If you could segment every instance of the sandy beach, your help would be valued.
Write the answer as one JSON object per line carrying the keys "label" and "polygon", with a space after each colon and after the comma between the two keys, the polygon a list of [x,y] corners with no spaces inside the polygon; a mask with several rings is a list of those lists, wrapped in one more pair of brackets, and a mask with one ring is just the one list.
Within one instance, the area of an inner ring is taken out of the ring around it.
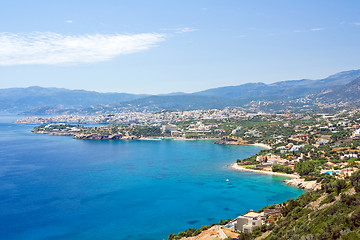
{"label": "sandy beach", "polygon": [[136,140],[150,141],[161,141],[161,139],[159,138],[152,138],[146,137],[142,137]]}
{"label": "sandy beach", "polygon": [[272,149],[272,147],[268,145],[260,143],[254,143],[256,144],[252,144],[250,145],[262,147],[268,149]]}
{"label": "sandy beach", "polygon": [[170,140],[181,141],[194,141],[197,139],[193,139],[181,137],[176,137],[178,138],[173,138]]}
{"label": "sandy beach", "polygon": [[262,174],[276,175],[281,176],[292,178],[298,178],[300,177],[294,174],[290,174],[274,172],[259,170],[250,169],[246,168],[243,167],[238,165],[237,163],[234,163],[230,165],[230,168],[235,169],[233,170],[239,171],[252,172]]}

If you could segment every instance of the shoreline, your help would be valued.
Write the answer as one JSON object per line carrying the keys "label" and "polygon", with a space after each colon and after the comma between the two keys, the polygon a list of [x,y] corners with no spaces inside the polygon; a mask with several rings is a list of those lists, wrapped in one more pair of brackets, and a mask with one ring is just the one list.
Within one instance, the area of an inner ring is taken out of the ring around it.
{"label": "shoreline", "polygon": [[[201,138],[197,139],[193,138],[177,137],[165,137],[161,136],[143,137],[128,138],[128,137],[115,138],[107,136],[104,138],[100,137],[96,138],[88,138],[88,136],[80,136],[76,133],[72,132],[55,132],[35,131],[34,130],[30,131],[36,134],[45,134],[59,136],[73,136],[74,139],[81,139],[85,140],[89,139],[106,140],[114,140],[112,139],[121,140],[130,140],[151,141],[171,140],[178,141],[195,141],[199,140],[210,141],[215,141],[215,145],[216,144],[216,140],[221,140],[218,138]],[[218,144],[221,145],[225,145],[246,146],[255,146],[264,148],[268,150],[273,148],[271,146],[261,143],[248,144],[246,143],[239,143],[233,144],[225,143],[223,144]]]}
{"label": "shoreline", "polygon": [[272,149],[272,147],[268,145],[261,143],[256,143],[254,144],[250,144],[250,145],[262,147],[268,149]]}
{"label": "shoreline", "polygon": [[145,141],[161,141],[161,139],[159,138],[143,137],[139,138],[136,140]]}
{"label": "shoreline", "polygon": [[274,172],[259,170],[250,169],[239,166],[237,163],[233,163],[229,165],[230,168],[236,171],[248,172],[252,172],[260,174],[274,175],[287,177],[295,179],[297,179],[300,177],[294,174],[288,174],[284,173]]}
{"label": "shoreline", "polygon": [[216,142],[215,140],[215,144],[221,145],[225,145],[240,146],[255,146],[264,148],[268,150],[272,149],[272,147],[266,144],[262,143],[251,143],[235,141],[231,141],[223,140],[219,138],[218,138]]}

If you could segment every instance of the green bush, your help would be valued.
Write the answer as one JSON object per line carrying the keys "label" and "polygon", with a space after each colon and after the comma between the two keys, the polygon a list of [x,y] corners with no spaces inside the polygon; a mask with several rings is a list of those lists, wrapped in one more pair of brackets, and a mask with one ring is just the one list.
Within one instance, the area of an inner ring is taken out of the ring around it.
{"label": "green bush", "polygon": [[355,227],[360,227],[360,208],[358,208],[352,213],[351,218],[351,220]]}
{"label": "green bush", "polygon": [[252,235],[250,233],[246,233],[242,232],[238,235],[238,239],[241,240],[251,240],[252,239]]}
{"label": "green bush", "polygon": [[334,193],[332,193],[328,194],[328,195],[325,199],[321,201],[320,205],[321,205],[333,202],[335,201],[335,197]]}
{"label": "green bush", "polygon": [[276,164],[272,166],[272,171],[275,172],[281,172],[289,174],[293,173],[293,169],[292,171],[291,167],[287,166],[285,166],[278,164]]}
{"label": "green bush", "polygon": [[313,162],[309,161],[302,161],[304,162],[300,162],[296,163],[294,168],[296,172],[297,172],[302,176],[307,175],[315,170],[315,168]]}
{"label": "green bush", "polygon": [[357,171],[351,175],[353,176],[350,177],[350,179],[352,186],[354,186],[356,192],[360,192],[360,170],[358,171]]}

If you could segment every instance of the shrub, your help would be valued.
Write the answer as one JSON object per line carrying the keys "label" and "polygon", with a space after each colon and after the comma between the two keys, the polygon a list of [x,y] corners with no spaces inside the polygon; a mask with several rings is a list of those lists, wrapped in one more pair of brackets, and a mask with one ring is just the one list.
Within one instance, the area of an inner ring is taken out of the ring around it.
{"label": "shrub", "polygon": [[335,197],[333,193],[332,193],[328,194],[328,195],[325,199],[321,201],[320,205],[321,205],[333,202],[335,201]]}
{"label": "shrub", "polygon": [[238,235],[238,239],[241,240],[251,240],[252,238],[251,234],[250,233],[246,233],[242,232]]}
{"label": "shrub", "polygon": [[352,186],[354,186],[356,192],[360,192],[360,170],[358,171],[357,171],[351,175],[353,176],[350,177],[350,179]]}
{"label": "shrub", "polygon": [[356,227],[359,227],[360,225],[360,208],[358,208],[352,213],[351,218],[351,220]]}

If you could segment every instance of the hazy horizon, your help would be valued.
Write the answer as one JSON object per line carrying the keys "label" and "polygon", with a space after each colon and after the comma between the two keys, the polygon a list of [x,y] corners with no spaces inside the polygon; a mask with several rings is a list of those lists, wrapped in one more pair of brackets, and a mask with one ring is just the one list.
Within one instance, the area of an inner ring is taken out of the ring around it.
{"label": "hazy horizon", "polygon": [[[238,85],[232,85],[213,87],[215,88],[201,89],[196,91],[190,92],[182,92],[178,91],[159,93],[138,93],[126,92],[106,91],[100,91],[92,89],[80,88],[77,89],[73,88],[60,87],[48,86],[42,86],[34,85],[21,87],[17,87],[1,88],[0,89],[22,88],[30,88],[34,87],[47,88],[52,88],[63,89],[79,91],[88,91],[102,93],[121,93],[125,94],[144,95],[168,95],[175,94],[173,95],[180,94],[190,94],[206,90],[218,88],[238,86],[244,84],[248,84],[246,83],[242,83]],[[312,80],[314,81],[323,79],[338,73],[332,73],[334,74],[327,75],[324,77],[320,79],[310,79],[306,78],[302,79],[292,79],[275,81],[270,83],[266,83],[262,81],[256,82],[259,83],[272,84],[274,83],[286,81],[293,81],[304,80],[304,79],[308,80]],[[342,72],[355,71],[360,70],[360,69],[352,69],[354,70],[350,70],[340,71]]]}

